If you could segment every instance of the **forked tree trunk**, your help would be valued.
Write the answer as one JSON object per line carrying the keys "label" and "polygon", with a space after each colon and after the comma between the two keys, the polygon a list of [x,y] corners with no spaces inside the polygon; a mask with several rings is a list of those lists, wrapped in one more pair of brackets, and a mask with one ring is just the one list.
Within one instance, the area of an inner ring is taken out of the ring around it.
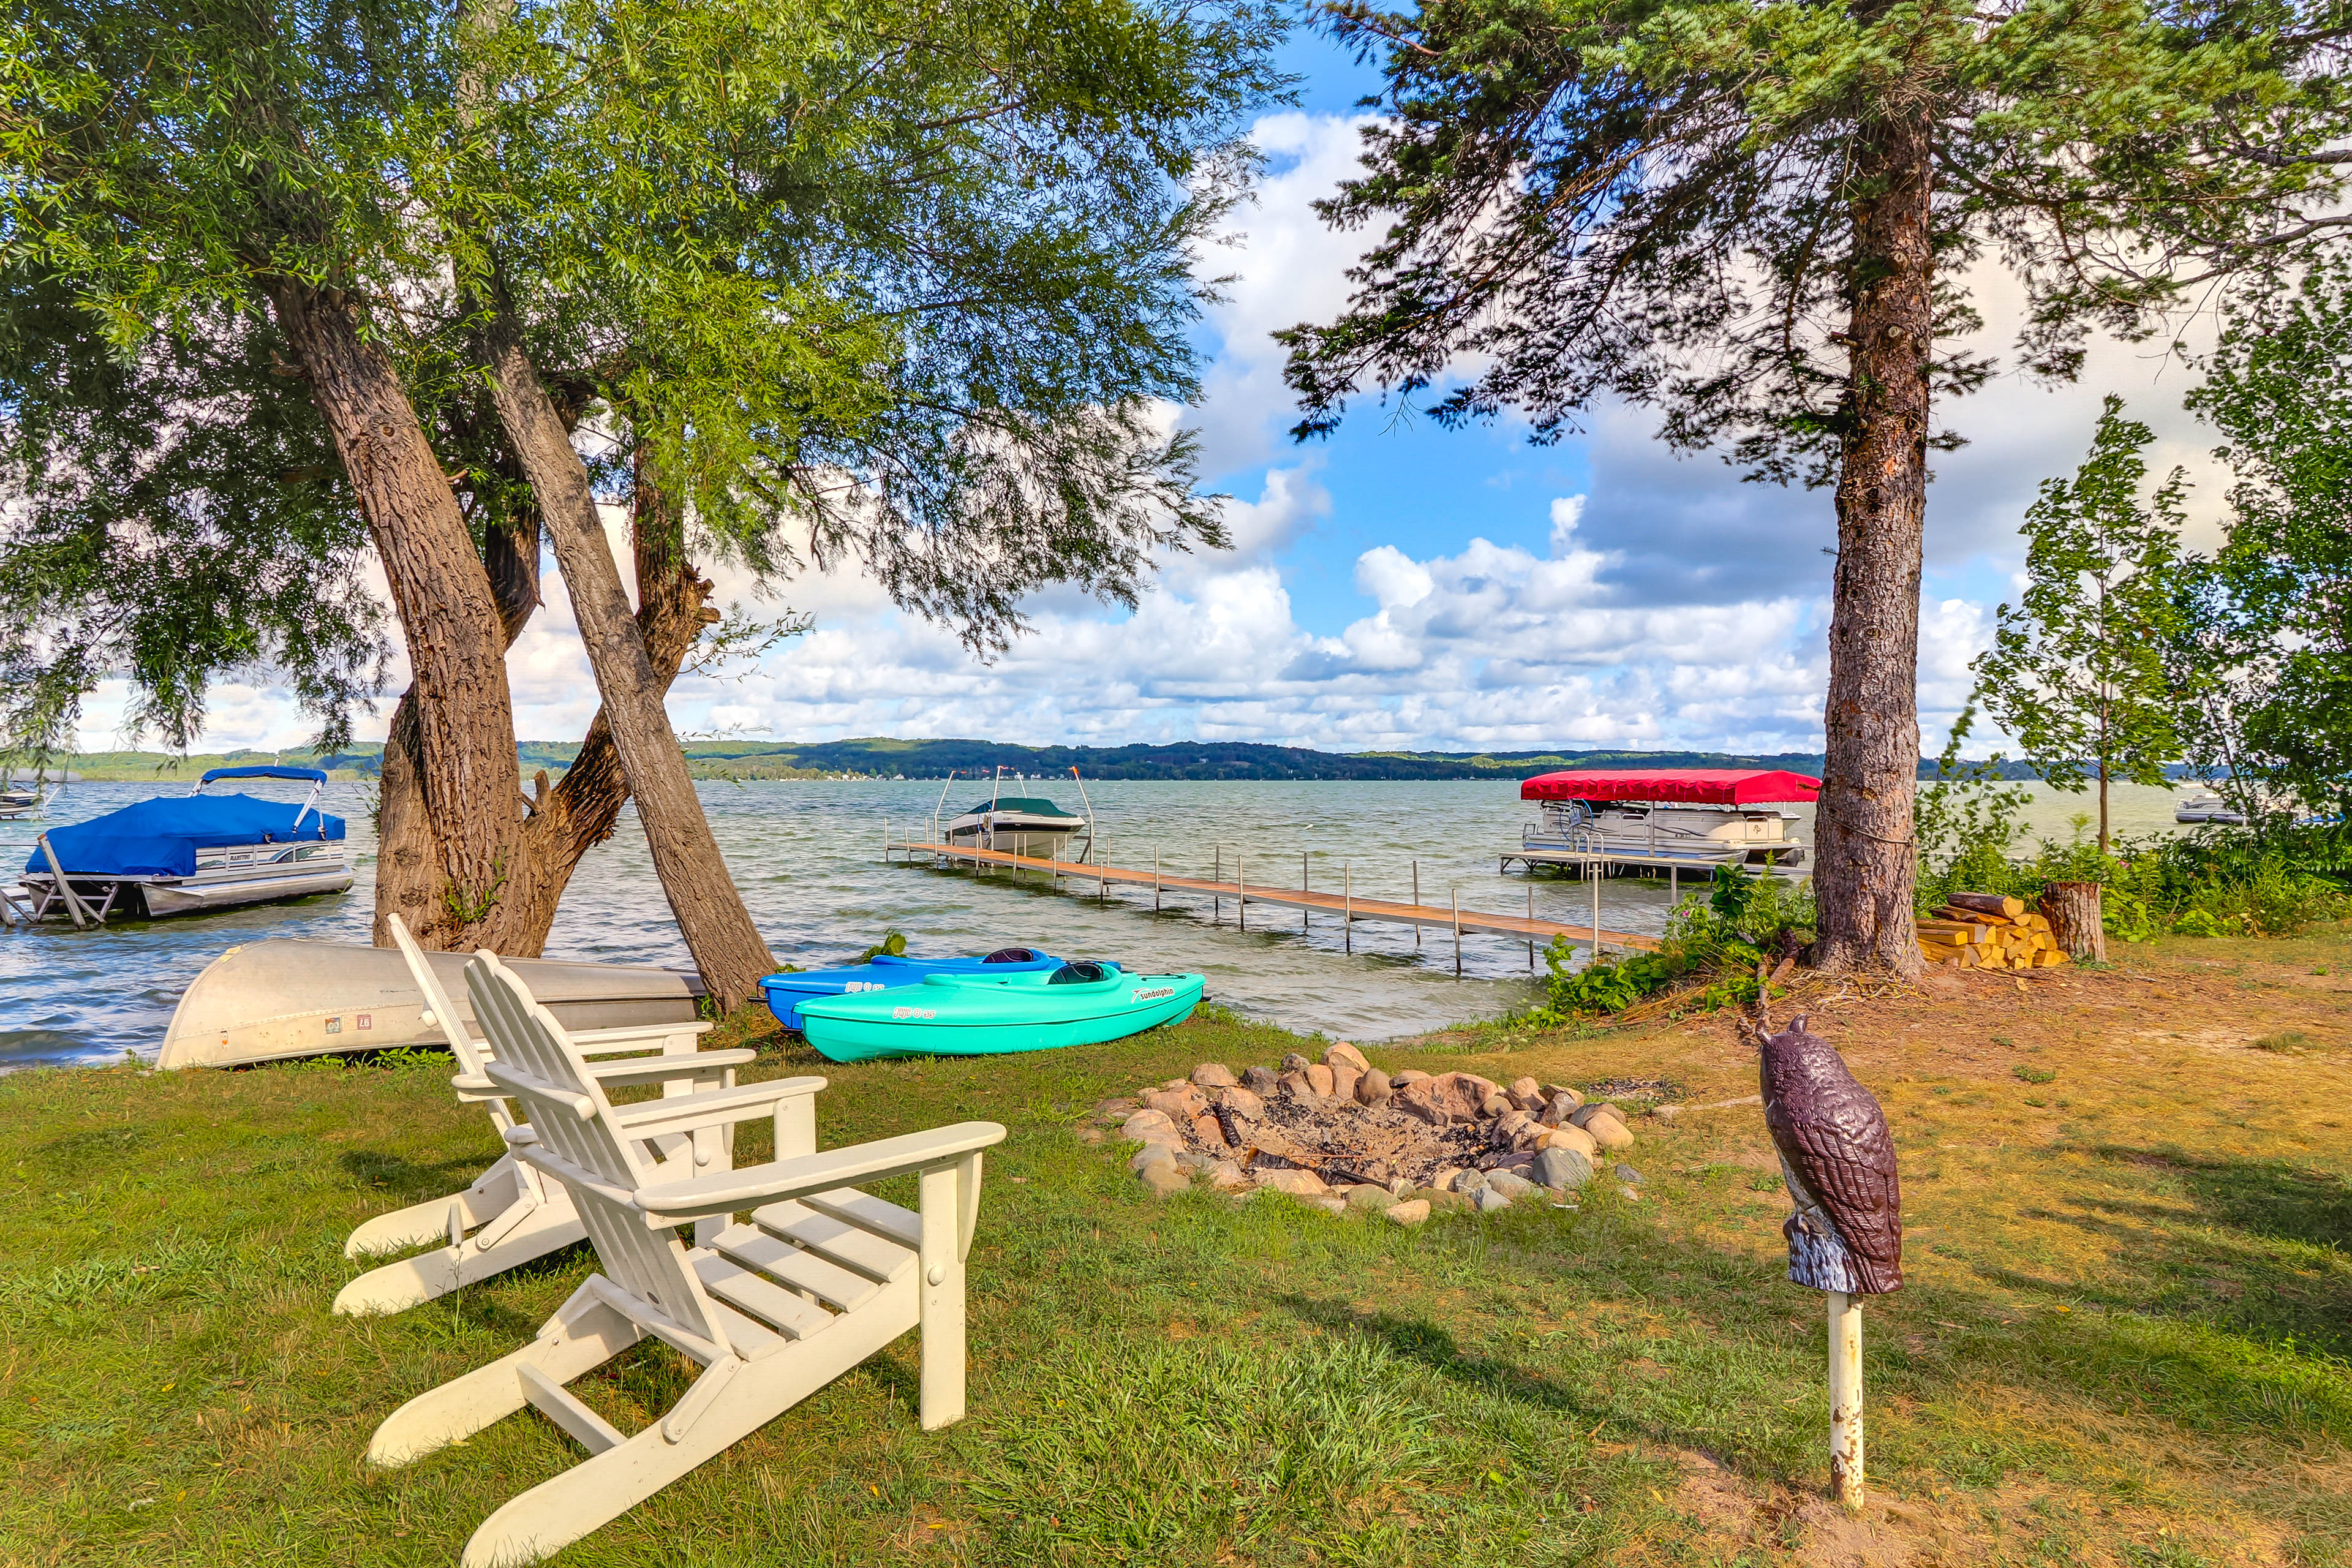
{"label": "forked tree trunk", "polygon": [[556,552],[604,705],[603,720],[608,726],[671,909],[711,995],[726,1010],[755,996],[757,982],[776,965],[734,886],[702,809],[663,701],[668,681],[656,672],[611,553],[584,469],[508,314],[493,310],[483,330],[483,347],[491,394],[509,446],[523,466]]}
{"label": "forked tree trunk", "polygon": [[[537,808],[524,828],[531,876],[509,882],[507,938],[515,952],[537,953],[543,946],[565,887],[583,856],[610,837],[630,794],[605,716],[601,709],[559,785],[538,792]],[[636,619],[656,675],[667,689],[704,626],[718,616],[706,607],[709,588],[685,557],[681,519],[665,495],[641,475],[635,489],[633,529],[638,595]]]}
{"label": "forked tree trunk", "polygon": [[[448,942],[434,919],[438,883],[423,804],[423,781],[426,767],[417,724],[417,690],[413,685],[395,708],[384,744],[376,817],[378,839],[373,941],[378,947],[393,945],[385,917],[398,911],[424,946],[446,951],[458,937],[508,956],[536,956],[544,945],[546,922],[541,921],[534,938],[527,921],[518,926],[513,904],[544,879],[546,873],[530,823],[525,823],[519,850],[509,862],[498,909],[469,933],[449,933]],[[485,530],[484,563],[497,612],[502,646],[510,647],[539,605],[540,529],[535,515],[525,521]]]}
{"label": "forked tree trunk", "polygon": [[265,284],[278,324],[301,363],[386,573],[407,646],[415,685],[387,749],[387,771],[403,770],[401,795],[385,822],[403,861],[394,875],[420,930],[436,948],[459,947],[481,939],[519,855],[521,809],[499,619],[488,579],[448,483],[391,361],[360,335],[341,295],[280,277]]}
{"label": "forked tree trunk", "polygon": [[1826,757],[1817,817],[1815,887],[1821,915],[1813,964],[1830,970],[1880,968],[1916,976],[1923,968],[1913,925],[1916,849],[1913,810],[1920,749],[1916,713],[1916,650],[1929,410],[1928,359],[1932,344],[1931,121],[1916,112],[1865,126],[1857,153],[1848,392],[1836,498],[1839,540],[1825,719]]}

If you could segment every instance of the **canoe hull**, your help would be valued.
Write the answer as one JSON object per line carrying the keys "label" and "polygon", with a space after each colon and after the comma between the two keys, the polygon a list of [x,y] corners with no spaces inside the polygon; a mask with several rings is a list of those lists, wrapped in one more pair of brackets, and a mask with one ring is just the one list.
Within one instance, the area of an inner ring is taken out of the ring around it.
{"label": "canoe hull", "polygon": [[[273,940],[232,946],[200,973],[178,1004],[157,1058],[158,1068],[220,1067],[404,1046],[446,1047],[439,1026],[423,1022],[424,1001],[397,950],[345,944]],[[506,963],[567,1028],[584,1029],[693,1021],[705,990],[698,974],[651,967],[509,958]],[[469,953],[430,953],[427,959],[466,1020],[472,1022],[463,969]]]}
{"label": "canoe hull", "polygon": [[1106,987],[1068,987],[1089,994],[1057,998],[1053,993],[1066,988],[1032,985],[1002,988],[942,977],[923,986],[805,1005],[802,1009],[804,1037],[828,1060],[847,1063],[889,1058],[1009,1054],[1103,1043],[1186,1019],[1202,1001],[1203,975],[1121,975]]}

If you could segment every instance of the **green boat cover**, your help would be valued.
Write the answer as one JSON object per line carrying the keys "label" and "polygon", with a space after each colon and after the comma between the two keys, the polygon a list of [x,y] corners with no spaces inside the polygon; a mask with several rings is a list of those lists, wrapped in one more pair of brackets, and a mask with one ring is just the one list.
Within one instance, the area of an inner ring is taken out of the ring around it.
{"label": "green boat cover", "polygon": [[1052,973],[931,975],[919,986],[809,1000],[798,1007],[805,1039],[830,1061],[849,1062],[895,1057],[1012,1053],[1105,1042],[1184,1019],[1200,1005],[1205,982],[1202,974],[1129,974],[1091,964],[1070,964]]}

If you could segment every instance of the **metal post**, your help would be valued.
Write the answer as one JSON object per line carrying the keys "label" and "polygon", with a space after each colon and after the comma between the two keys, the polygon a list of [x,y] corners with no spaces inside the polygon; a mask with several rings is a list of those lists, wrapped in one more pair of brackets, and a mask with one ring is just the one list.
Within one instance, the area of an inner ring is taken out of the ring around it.
{"label": "metal post", "polygon": [[1237,895],[1237,915],[1239,930],[1246,931],[1246,885],[1244,858],[1237,849],[1237,875],[1236,879]]}
{"label": "metal post", "polygon": [[85,908],[71,887],[55,854],[47,835],[44,833],[37,837],[38,846],[47,861],[77,929],[84,929],[87,923]]}
{"label": "metal post", "polygon": [[1850,1510],[1860,1510],[1864,1500],[1864,1375],[1862,1346],[1862,1310],[1860,1302],[1845,1292],[1826,1292],[1829,1331],[1832,1483],[1838,1501]]}
{"label": "metal post", "polygon": [[[1530,928],[1528,943],[1528,966],[1531,972],[1535,969],[1535,944],[1533,940],[1534,932]],[[1535,917],[1531,870],[1528,891],[1528,920],[1531,927]]]}
{"label": "metal post", "polygon": [[1343,942],[1346,952],[1352,953],[1352,903],[1351,862],[1343,862]]}
{"label": "metal post", "polygon": [[1301,856],[1302,865],[1302,876],[1301,884],[1302,904],[1301,916],[1303,935],[1308,929],[1308,911],[1306,900],[1308,890],[1308,854],[1303,851]]}
{"label": "metal post", "polygon": [[[1222,850],[1219,845],[1215,848],[1213,865],[1213,885],[1222,884]],[[1213,893],[1213,924],[1221,923],[1221,896]]]}
{"label": "metal post", "polygon": [[1450,892],[1453,905],[1453,929],[1456,973],[1458,979],[1462,974],[1461,927],[1457,889],[1451,889]]}
{"label": "metal post", "polygon": [[1108,892],[1108,867],[1107,853],[1097,855],[1094,833],[1090,826],[1088,854],[1094,861],[1098,881],[1098,904],[1107,905]]}
{"label": "metal post", "polygon": [[1678,866],[1669,865],[1670,890],[1670,910],[1678,901]]}
{"label": "metal post", "polygon": [[1591,961],[1597,961],[1600,954],[1600,918],[1601,863],[1596,859],[1590,867],[1591,880]]}
{"label": "metal post", "polygon": [[[1412,903],[1417,912],[1421,907],[1418,877],[1418,862],[1416,858],[1412,862]],[[1416,949],[1422,946],[1423,928],[1417,919],[1414,924]]]}
{"label": "metal post", "polygon": [[1155,913],[1160,912],[1161,906],[1161,877],[1160,854],[1155,851],[1154,878],[1154,906]]}

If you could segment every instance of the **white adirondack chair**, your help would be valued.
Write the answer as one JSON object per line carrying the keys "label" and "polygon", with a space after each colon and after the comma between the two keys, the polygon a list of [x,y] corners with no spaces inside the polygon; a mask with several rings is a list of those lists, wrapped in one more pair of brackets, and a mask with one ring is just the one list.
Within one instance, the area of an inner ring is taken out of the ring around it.
{"label": "white adirondack chair", "polygon": [[[922,1328],[919,1421],[929,1430],[964,1414],[965,1339],[963,1267],[976,1217],[982,1150],[1004,1138],[1002,1125],[975,1121],[821,1153],[814,1151],[814,1100],[822,1078],[766,1082],[615,1109],[563,1027],[492,954],[480,952],[466,971],[475,1009],[496,1047],[487,1075],[526,1109],[538,1138],[515,1141],[517,1159],[570,1189],[602,1266],[520,1351],[404,1404],[374,1433],[370,1461],[393,1468],[459,1440],[530,1404],[580,1443],[590,1457],[498,1509],[468,1539],[465,1568],[536,1562],[594,1530],[738,1441],[910,1329]],[[661,1340],[705,1369],[665,1415],[634,1435],[624,1434],[564,1385],[648,1337]],[[779,1158],[766,1165],[667,1181],[639,1152],[653,1131],[688,1132],[772,1114]],[[919,1175],[919,1214],[877,1199],[848,1184],[908,1173]],[[707,1245],[687,1246],[676,1232],[684,1222],[723,1219],[749,1208],[750,1223],[727,1221]]]}
{"label": "white adirondack chair", "polygon": [[[483,1071],[491,1049],[470,1033],[400,915],[387,922],[427,1005],[427,1021],[441,1029],[461,1070],[452,1080],[461,1100],[482,1103],[509,1149],[462,1193],[425,1202],[369,1220],[348,1237],[344,1255],[355,1258],[409,1249],[440,1239],[443,1247],[376,1268],[347,1283],[332,1303],[337,1314],[366,1315],[404,1310],[578,1242],[586,1234],[568,1193],[515,1160],[511,1146],[530,1133]],[[661,1083],[666,1097],[690,1093],[698,1087],[732,1087],[734,1068],[757,1059],[754,1050],[698,1051],[698,1040],[715,1026],[705,1021],[585,1030],[572,1037],[583,1057],[598,1058],[587,1070],[609,1087]],[[697,1142],[678,1133],[656,1137],[656,1157],[708,1167],[726,1164],[732,1142],[726,1129],[713,1129]]]}

